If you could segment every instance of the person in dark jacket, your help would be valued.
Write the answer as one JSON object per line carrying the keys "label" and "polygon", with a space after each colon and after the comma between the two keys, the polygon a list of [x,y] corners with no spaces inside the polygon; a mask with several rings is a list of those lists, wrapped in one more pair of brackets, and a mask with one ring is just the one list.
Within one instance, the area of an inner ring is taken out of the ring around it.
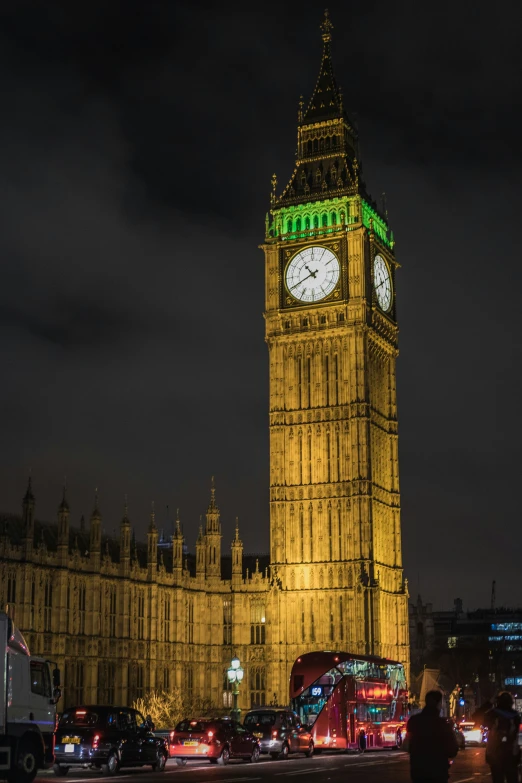
{"label": "person in dark jacket", "polygon": [[486,754],[486,760],[491,769],[492,783],[518,783],[518,768],[520,761],[520,748],[518,742],[518,738],[520,723],[520,716],[513,708],[513,698],[509,692],[501,692],[497,698],[497,706],[485,713],[484,722],[488,729],[488,736]]}
{"label": "person in dark jacket", "polygon": [[450,765],[449,760],[457,755],[458,747],[455,734],[448,722],[440,716],[442,701],[442,692],[434,690],[427,693],[425,699],[426,705],[422,711],[409,719],[407,726],[407,743],[410,756],[410,770],[412,783],[447,783]]}

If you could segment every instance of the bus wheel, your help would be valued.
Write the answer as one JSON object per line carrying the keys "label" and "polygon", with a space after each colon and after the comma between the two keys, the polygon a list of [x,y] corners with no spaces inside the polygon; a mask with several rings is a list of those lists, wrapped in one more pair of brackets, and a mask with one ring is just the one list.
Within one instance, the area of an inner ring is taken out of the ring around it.
{"label": "bus wheel", "polygon": [[309,758],[313,755],[314,751],[314,744],[312,740],[311,740],[309,744],[309,747],[305,754],[306,757]]}
{"label": "bus wheel", "polygon": [[397,730],[395,750],[396,748],[398,751],[401,747],[403,742],[402,731],[403,730],[399,729]]}

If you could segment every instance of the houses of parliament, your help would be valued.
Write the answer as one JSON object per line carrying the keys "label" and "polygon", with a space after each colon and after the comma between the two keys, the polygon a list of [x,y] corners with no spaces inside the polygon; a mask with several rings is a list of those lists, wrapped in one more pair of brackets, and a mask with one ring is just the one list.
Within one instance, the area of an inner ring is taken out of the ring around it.
{"label": "houses of parliament", "polygon": [[56,661],[64,675],[63,707],[78,703],[130,703],[150,689],[178,688],[217,707],[232,706],[226,670],[233,655],[238,655],[245,670],[239,707],[288,702],[288,681],[293,662],[300,654],[322,648],[383,656],[409,664],[407,585],[402,570],[396,390],[397,335],[394,240],[385,214],[368,195],[362,176],[356,129],[347,112],[334,75],[331,53],[332,23],[326,14],[321,26],[323,49],[318,78],[309,103],[299,103],[295,168],[282,191],[273,176],[270,210],[265,222],[265,317],[269,364],[270,506],[270,558],[244,557],[239,527],[224,556],[217,488],[212,480],[205,523],[195,543],[195,554],[188,554],[179,519],[167,543],[161,539],[152,510],[146,546],[133,540],[127,507],[123,512],[118,537],[104,537],[98,499],[88,522],[73,530],[65,490],[53,525],[36,521],[34,492],[30,480],[19,517],[4,516],[0,534],[0,600],[26,636],[31,653]]}

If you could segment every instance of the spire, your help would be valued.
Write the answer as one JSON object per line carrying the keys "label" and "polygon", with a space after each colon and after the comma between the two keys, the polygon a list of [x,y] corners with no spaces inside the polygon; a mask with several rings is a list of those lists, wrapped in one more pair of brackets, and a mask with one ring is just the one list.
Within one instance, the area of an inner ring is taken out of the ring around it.
{"label": "spire", "polygon": [[207,513],[217,512],[218,508],[216,502],[216,498],[215,479],[213,475],[211,478],[211,498],[210,503],[207,510]]}
{"label": "spire", "polygon": [[180,520],[180,515],[179,508],[178,508],[176,513],[175,528],[175,532],[174,537],[177,538],[182,538],[182,534]]}
{"label": "spire", "polygon": [[239,535],[239,522],[238,517],[236,517],[235,532],[235,537],[234,541],[236,542],[240,542]]}
{"label": "spire", "polygon": [[155,517],[155,505],[154,501],[152,501],[151,506],[151,510],[149,528],[149,532],[152,532],[156,530]]}
{"label": "spire", "polygon": [[32,491],[32,478],[31,474],[29,474],[27,487],[26,492],[24,496],[24,502],[26,503],[32,501],[35,499]]}
{"label": "spire", "polygon": [[343,114],[341,94],[335,78],[330,47],[332,36],[333,25],[330,20],[327,8],[324,13],[324,19],[320,26],[323,43],[323,50],[321,64],[315,88],[307,108],[303,114],[302,109],[300,124],[310,124],[338,117]]}
{"label": "spire", "polygon": [[66,481],[64,482],[62,500],[58,510],[60,512],[65,512],[69,511],[69,507],[66,496],[66,492],[67,488],[66,485]]}
{"label": "spire", "polygon": [[121,522],[122,525],[130,525],[130,521],[128,515],[128,501],[127,496],[125,493],[124,500],[124,509],[123,516]]}
{"label": "spire", "polygon": [[94,520],[101,520],[101,515],[99,510],[98,497],[98,488],[95,489],[95,494],[94,507],[91,516],[91,521]]}

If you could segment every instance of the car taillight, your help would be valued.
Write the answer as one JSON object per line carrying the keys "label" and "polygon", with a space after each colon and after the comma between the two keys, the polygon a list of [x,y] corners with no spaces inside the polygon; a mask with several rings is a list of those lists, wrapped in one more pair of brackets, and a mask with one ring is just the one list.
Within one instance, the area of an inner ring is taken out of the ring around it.
{"label": "car taillight", "polygon": [[273,738],[277,738],[278,734],[278,731],[277,730],[273,730],[272,735]]}
{"label": "car taillight", "polygon": [[211,742],[214,735],[214,732],[212,731],[208,731],[207,734],[209,742]]}
{"label": "car taillight", "polygon": [[100,735],[99,734],[95,734],[92,741],[92,749],[94,750],[98,749],[100,739]]}
{"label": "car taillight", "polygon": [[175,732],[173,731],[171,731],[169,737],[171,743],[173,743],[175,735]]}

